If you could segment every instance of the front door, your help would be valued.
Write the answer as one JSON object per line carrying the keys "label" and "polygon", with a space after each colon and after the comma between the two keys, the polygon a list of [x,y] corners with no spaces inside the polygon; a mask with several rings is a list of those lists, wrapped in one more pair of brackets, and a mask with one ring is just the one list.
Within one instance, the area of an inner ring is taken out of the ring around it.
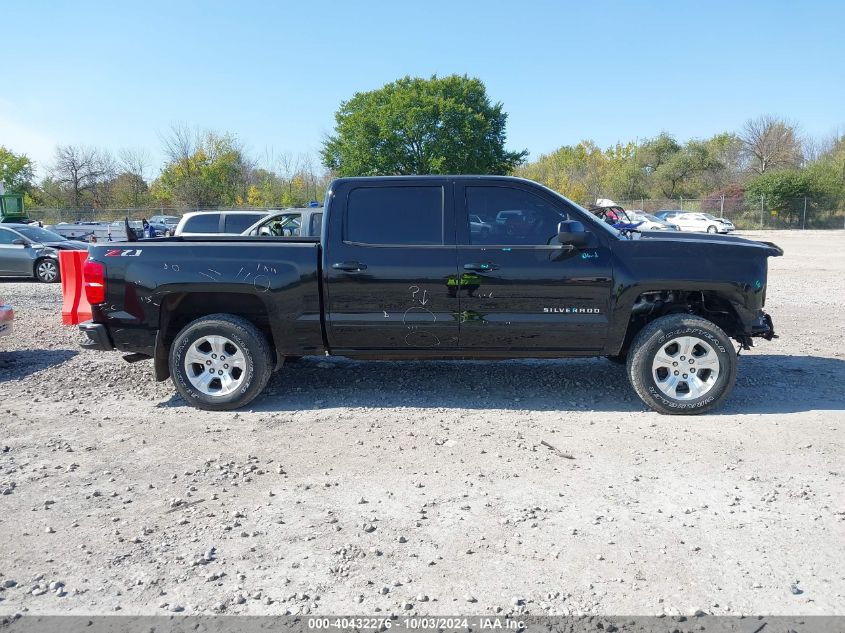
{"label": "front door", "polygon": [[456,349],[458,339],[457,270],[451,183],[445,179],[427,179],[423,181],[342,182],[331,195],[324,278],[327,282],[327,327],[330,346],[337,351],[397,350],[402,355],[425,354]]}
{"label": "front door", "polygon": [[[608,235],[573,207],[549,193],[514,182],[494,182],[479,180],[459,184],[455,189],[460,289],[460,348],[478,351],[503,351],[546,352],[565,351],[598,352],[604,347],[608,323],[608,306],[612,284],[611,253],[607,245]],[[581,220],[591,232],[589,245],[577,248],[564,247],[557,240],[558,223],[565,219]],[[472,223],[478,224],[490,230],[473,230]]]}
{"label": "front door", "polygon": [[13,244],[14,241],[23,239],[20,235],[4,227],[0,227],[0,273],[12,275],[18,275],[31,276],[33,273],[33,260],[31,256],[30,246],[22,244]]}

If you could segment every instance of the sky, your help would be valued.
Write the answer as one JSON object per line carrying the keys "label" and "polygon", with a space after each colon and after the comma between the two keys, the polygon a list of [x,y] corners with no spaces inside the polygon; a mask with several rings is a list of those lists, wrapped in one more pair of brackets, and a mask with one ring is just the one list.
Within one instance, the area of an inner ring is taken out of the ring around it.
{"label": "sky", "polygon": [[317,155],[323,138],[332,132],[338,104],[357,92],[371,90],[400,77],[463,74],[482,79],[492,100],[503,103],[508,116],[508,149],[529,151],[532,158],[587,138],[605,146],[668,132],[681,140],[737,130],[751,117],[772,113],[798,122],[804,134],[821,137],[845,126],[845,3],[840,0],[661,2],[439,0],[376,2],[365,0],[290,2],[147,0],[140,2],[40,0],[7,0],[0,4],[3,50],[0,98],[0,143],[35,160],[42,175],[51,163],[56,144],[79,144],[111,149],[146,148],[157,167],[162,158],[161,139],[174,122],[233,134],[269,168],[281,153]]}

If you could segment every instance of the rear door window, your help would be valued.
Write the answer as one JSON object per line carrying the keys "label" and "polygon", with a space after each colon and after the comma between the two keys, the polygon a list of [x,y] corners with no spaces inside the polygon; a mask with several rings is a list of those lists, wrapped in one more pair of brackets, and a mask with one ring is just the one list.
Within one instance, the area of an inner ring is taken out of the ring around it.
{"label": "rear door window", "polygon": [[383,187],[361,187],[351,190],[348,199],[345,230],[345,240],[349,242],[378,245],[443,245],[443,223],[444,219],[443,190],[442,186],[387,186]]}
{"label": "rear door window", "polygon": [[256,213],[257,214],[238,213],[234,214],[228,214],[224,215],[224,232],[232,234],[240,234],[264,216],[264,214]]}
{"label": "rear door window", "polygon": [[220,215],[217,213],[205,213],[200,215],[194,216],[188,219],[182,232],[193,233],[219,233],[219,223]]}

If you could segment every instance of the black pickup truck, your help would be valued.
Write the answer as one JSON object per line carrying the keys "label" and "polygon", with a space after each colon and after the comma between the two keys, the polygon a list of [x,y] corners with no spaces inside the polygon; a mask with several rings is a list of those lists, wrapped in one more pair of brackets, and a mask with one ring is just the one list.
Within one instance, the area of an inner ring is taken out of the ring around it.
{"label": "black pickup truck", "polygon": [[631,384],[646,405],[662,413],[700,413],[716,407],[727,397],[735,381],[737,358],[731,339],[747,350],[754,337],[773,338],[772,319],[764,311],[768,257],[783,254],[776,245],[728,236],[671,232],[619,232],[562,196],[534,182],[508,177],[458,176],[339,178],[327,190],[321,238],[278,236],[256,229],[249,236],[177,237],[91,247],[83,279],[94,320],[81,324],[85,348],[128,352],[127,361],[153,357],[156,380],[171,378],[178,392],[194,407],[223,411],[247,405],[263,390],[272,372],[300,356],[331,354],[364,359],[487,359],[603,356],[626,365]]}

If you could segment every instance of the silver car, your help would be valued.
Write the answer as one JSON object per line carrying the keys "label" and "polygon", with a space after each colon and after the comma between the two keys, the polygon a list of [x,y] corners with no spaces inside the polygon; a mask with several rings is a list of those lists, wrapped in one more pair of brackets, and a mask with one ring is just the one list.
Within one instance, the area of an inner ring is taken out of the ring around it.
{"label": "silver car", "polygon": [[58,251],[63,250],[87,250],[87,244],[65,238],[57,233],[32,225],[2,223],[0,227],[0,276],[19,276],[34,277],[40,281],[47,283],[59,281],[60,277]]}

